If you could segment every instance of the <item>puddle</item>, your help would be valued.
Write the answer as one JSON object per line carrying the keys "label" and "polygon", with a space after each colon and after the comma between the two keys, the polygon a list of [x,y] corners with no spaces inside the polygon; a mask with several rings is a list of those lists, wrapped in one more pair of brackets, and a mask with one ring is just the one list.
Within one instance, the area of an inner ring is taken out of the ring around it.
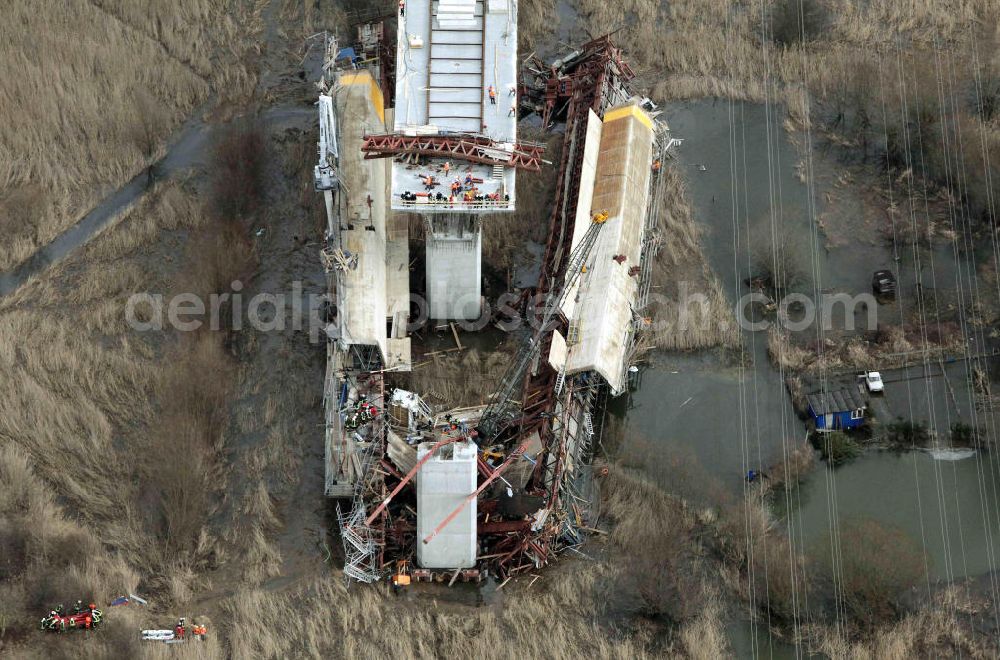
{"label": "puddle", "polygon": [[768,658],[772,660],[787,660],[804,658],[817,658],[824,657],[806,653],[795,645],[784,640],[775,638],[764,623],[745,620],[732,622],[724,629],[734,658]]}

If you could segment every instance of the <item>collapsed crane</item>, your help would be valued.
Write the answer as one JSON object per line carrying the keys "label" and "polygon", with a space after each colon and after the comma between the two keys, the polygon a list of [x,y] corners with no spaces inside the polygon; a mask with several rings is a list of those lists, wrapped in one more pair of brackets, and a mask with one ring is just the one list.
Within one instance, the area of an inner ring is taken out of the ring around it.
{"label": "collapsed crane", "polygon": [[317,105],[319,113],[319,140],[317,145],[318,157],[318,162],[314,169],[314,187],[316,191],[329,191],[338,187],[338,180],[336,171],[333,164],[337,162],[339,158],[336,133],[336,119],[333,106],[333,98],[327,94],[320,94]]}
{"label": "collapsed crane", "polygon": [[559,311],[583,270],[586,262],[608,217],[606,211],[594,215],[592,224],[577,247],[572,252],[567,262],[565,282],[548,290],[542,309],[542,319],[535,332],[527,341],[502,378],[500,387],[492,402],[482,415],[479,426],[480,434],[490,440],[497,438],[507,427],[521,418],[511,411],[520,410],[520,403],[514,396],[522,386],[529,367],[537,357],[542,346],[546,333],[552,330],[552,320]]}

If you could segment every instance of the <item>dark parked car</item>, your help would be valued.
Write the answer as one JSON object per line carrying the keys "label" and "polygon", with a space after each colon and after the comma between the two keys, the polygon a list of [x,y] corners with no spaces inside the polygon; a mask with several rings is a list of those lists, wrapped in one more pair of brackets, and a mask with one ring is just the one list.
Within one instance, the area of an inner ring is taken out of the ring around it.
{"label": "dark parked car", "polygon": [[888,270],[878,270],[873,274],[872,283],[872,288],[875,295],[890,298],[895,297],[896,289],[896,280],[894,275]]}

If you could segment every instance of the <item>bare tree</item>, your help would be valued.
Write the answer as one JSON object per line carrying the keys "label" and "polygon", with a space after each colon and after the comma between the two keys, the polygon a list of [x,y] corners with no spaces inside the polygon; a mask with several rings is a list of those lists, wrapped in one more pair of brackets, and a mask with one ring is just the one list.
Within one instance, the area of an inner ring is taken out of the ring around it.
{"label": "bare tree", "polygon": [[749,243],[750,257],[754,271],[751,276],[759,279],[775,292],[779,293],[807,285],[811,282],[810,254],[811,248],[808,238],[797,232],[785,222],[777,221],[773,228],[770,218],[761,218],[751,228]]}

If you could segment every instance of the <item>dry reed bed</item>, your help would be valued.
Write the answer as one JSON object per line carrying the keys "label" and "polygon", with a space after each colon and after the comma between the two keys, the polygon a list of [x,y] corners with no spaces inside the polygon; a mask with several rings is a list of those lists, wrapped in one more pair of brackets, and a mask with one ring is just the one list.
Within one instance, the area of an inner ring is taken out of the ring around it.
{"label": "dry reed bed", "polygon": [[[608,611],[610,598],[619,599],[635,579],[645,579],[641,571],[632,571],[617,557],[590,563],[566,559],[545,570],[535,585],[530,576],[505,585],[502,603],[474,609],[440,605],[419,587],[403,598],[394,598],[383,588],[348,589],[339,573],[288,593],[244,590],[227,600],[223,607],[229,654],[233,657],[364,657],[386,654],[408,657],[457,657],[500,658],[509,656],[511,647],[532,657],[571,658],[590,656],[605,658],[649,658],[655,635],[646,629],[611,632],[600,621],[619,612]],[[690,543],[690,521],[677,502],[632,473],[614,469],[604,498],[605,506],[614,520],[609,556],[626,549],[636,554],[646,541],[663,550],[665,543]],[[728,650],[721,622],[721,608],[712,591],[695,582],[696,589],[684,601],[690,608],[664,645],[663,638],[656,639],[657,649],[671,654],[698,658],[721,657]],[[284,623],[281,627],[254,625],[263,610]],[[650,598],[660,602],[663,596],[650,592]],[[663,523],[668,520],[678,523],[676,527]]]}
{"label": "dry reed bed", "polygon": [[[191,584],[217,546],[204,527],[211,515],[220,481],[216,467],[223,440],[219,425],[231,361],[217,338],[204,333],[176,339],[157,332],[140,335],[125,325],[124,306],[131,292],[170,291],[171,270],[179,264],[163,264],[164,238],[171,232],[202,232],[206,220],[194,200],[176,184],[160,186],[85,249],[0,302],[0,378],[8,385],[0,410],[0,458],[4,499],[24,520],[0,514],[0,543],[6,548],[28,537],[22,556],[27,570],[0,575],[0,591],[8,595],[9,631],[32,630],[46,607],[75,598],[93,598],[103,603],[127,591],[154,592],[160,609],[188,598]],[[94,657],[133,655],[138,613],[117,609],[93,650]],[[47,639],[42,648],[55,648],[61,641]]]}
{"label": "dry reed bed", "polygon": [[928,607],[904,617],[899,621],[877,631],[870,639],[850,640],[830,629],[807,630],[806,634],[817,640],[818,650],[832,658],[904,660],[917,657],[960,657],[983,658],[996,657],[996,648],[982,635],[973,634],[962,622],[970,614],[982,612],[983,603],[972,603],[967,593],[959,586],[952,586],[942,590]]}
{"label": "dry reed bed", "polygon": [[824,66],[808,63],[813,56],[823,58],[822,63],[836,60],[825,56],[832,47],[871,52],[871,47],[893,45],[900,40],[909,45],[925,46],[935,42],[963,42],[969,38],[969,26],[994,26],[1000,10],[991,0],[946,0],[938,3],[925,0],[885,0],[861,4],[843,0],[823,2],[830,23],[815,43],[806,44],[806,51],[780,48],[761,36],[781,2],[770,1],[749,6],[727,0],[685,0],[665,4],[648,0],[627,0],[617,3],[603,3],[596,0],[575,0],[574,5],[593,35],[623,27],[617,38],[640,68],[641,79],[648,73],[667,74],[667,79],[655,85],[659,98],[685,98],[713,95],[761,101],[771,92],[763,83],[766,74],[784,84],[802,83],[801,66],[804,57],[811,74],[823,74]]}
{"label": "dry reed bed", "polygon": [[652,330],[649,334],[651,342],[658,348],[670,350],[685,350],[718,346],[735,347],[741,341],[732,308],[718,280],[709,267],[701,241],[701,229],[693,218],[680,172],[672,166],[663,169],[660,174],[664,179],[658,226],[661,248],[653,265],[651,294]]}
{"label": "dry reed bed", "polygon": [[404,388],[418,392],[430,403],[443,409],[458,407],[481,405],[488,402],[510,362],[509,351],[515,348],[508,342],[507,346],[487,354],[473,349],[427,357],[417,357],[412,372],[398,377]]}
{"label": "dry reed bed", "polygon": [[254,87],[249,45],[257,27],[251,0],[226,0],[225,4],[198,0],[174,2],[133,3],[109,0],[95,4],[84,0],[32,2],[19,0],[6,4],[0,27],[0,57],[7,80],[1,105],[6,119],[0,131],[0,227],[6,238],[0,250],[0,270],[8,270],[73,223],[111,189],[118,188],[163,152],[163,145],[171,130],[199,103],[218,90],[222,99],[248,95]]}
{"label": "dry reed bed", "polygon": [[901,326],[887,326],[876,341],[869,341],[861,337],[853,337],[843,342],[827,342],[821,349],[814,346],[803,346],[795,343],[789,333],[773,328],[768,332],[768,354],[773,363],[791,372],[806,373],[818,373],[834,371],[865,370],[875,363],[886,369],[899,367],[912,360],[925,358],[933,361],[965,350],[965,342],[960,332],[942,332],[934,336],[922,337],[909,337]]}

